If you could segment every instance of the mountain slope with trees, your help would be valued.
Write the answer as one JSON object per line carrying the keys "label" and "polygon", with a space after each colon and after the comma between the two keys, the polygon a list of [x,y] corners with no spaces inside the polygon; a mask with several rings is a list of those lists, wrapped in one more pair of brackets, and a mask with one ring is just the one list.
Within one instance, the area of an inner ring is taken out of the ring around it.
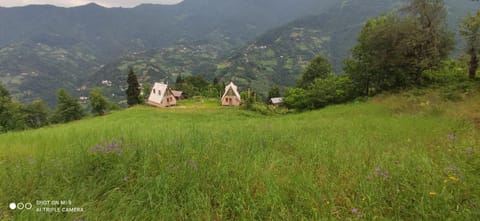
{"label": "mountain slope with trees", "polygon": [[[160,80],[172,82],[178,75],[200,75],[210,80],[216,77],[224,81],[235,80],[243,88],[250,87],[264,95],[272,85],[294,86],[304,67],[317,55],[322,54],[332,63],[335,71],[340,72],[343,58],[348,56],[360,29],[367,19],[395,8],[402,1],[394,0],[385,1],[371,0],[337,1],[327,0],[275,1],[271,0],[255,1],[188,0],[172,6],[152,5],[141,5],[135,8],[104,8],[94,4],[72,8],[60,8],[52,6],[32,6],[0,9],[0,81],[11,91],[14,98],[27,102],[41,97],[53,106],[56,101],[53,93],[62,86],[75,96],[88,95],[80,89],[101,86],[103,80],[114,82],[113,88],[104,88],[108,95],[123,96],[128,66],[133,66],[142,84]],[[455,1],[447,0],[452,24],[476,5],[468,0]],[[59,50],[65,58],[57,58]],[[15,58],[19,57],[29,57],[27,61]],[[40,74],[34,77],[31,72]],[[35,86],[32,82],[41,82]]]}

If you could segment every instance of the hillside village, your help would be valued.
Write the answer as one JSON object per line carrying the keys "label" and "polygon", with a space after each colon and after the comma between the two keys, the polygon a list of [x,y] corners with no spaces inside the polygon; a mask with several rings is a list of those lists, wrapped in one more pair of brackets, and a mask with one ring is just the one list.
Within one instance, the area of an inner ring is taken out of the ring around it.
{"label": "hillside village", "polygon": [[[51,6],[0,7],[0,31],[13,29],[0,37],[0,206],[0,220],[392,220],[480,220],[480,2],[467,0],[348,0],[274,0],[256,1],[234,0],[185,0],[175,5],[141,5],[131,9],[107,8],[94,4],[71,8]],[[37,24],[26,15],[22,27],[7,26],[2,19],[14,18],[26,10],[30,13],[40,10],[53,27],[34,34],[32,39],[2,47],[2,42],[22,36],[30,37],[30,23]],[[93,34],[82,31],[85,23],[98,23]],[[54,23],[67,31],[60,35]],[[117,21],[124,26],[112,27]]]}

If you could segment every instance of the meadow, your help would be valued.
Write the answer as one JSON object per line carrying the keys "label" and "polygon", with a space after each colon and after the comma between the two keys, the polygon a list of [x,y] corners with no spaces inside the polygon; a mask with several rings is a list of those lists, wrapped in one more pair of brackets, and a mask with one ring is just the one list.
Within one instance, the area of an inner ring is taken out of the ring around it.
{"label": "meadow", "polygon": [[[222,108],[208,103],[198,109],[188,101],[186,108],[158,109],[141,106],[86,120],[34,130],[0,135],[0,220],[426,220],[480,220],[480,137],[477,124],[458,112],[480,103],[479,97],[468,98],[464,101],[436,104],[418,99],[385,96],[365,102],[333,106],[317,111],[294,114],[268,116],[235,108]],[[35,211],[45,206],[37,205],[37,200],[70,200],[72,207],[82,208],[83,212],[55,212]],[[29,202],[33,204],[32,210],[9,210],[8,205],[12,202]]]}

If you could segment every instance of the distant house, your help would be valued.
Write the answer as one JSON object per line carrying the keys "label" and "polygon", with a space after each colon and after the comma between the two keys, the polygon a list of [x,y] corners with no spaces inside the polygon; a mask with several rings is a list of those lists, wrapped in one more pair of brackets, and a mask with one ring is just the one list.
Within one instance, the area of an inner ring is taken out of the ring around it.
{"label": "distant house", "polygon": [[271,98],[269,101],[270,104],[275,105],[279,105],[283,104],[283,98],[281,97],[277,97],[275,98]]}
{"label": "distant house", "polygon": [[85,104],[88,103],[89,97],[83,96],[82,95],[79,99],[81,104]]}
{"label": "distant house", "polygon": [[238,90],[237,86],[232,83],[234,82],[230,82],[225,88],[225,92],[221,99],[222,103],[222,106],[240,106],[241,102],[241,98],[239,93]]}
{"label": "distant house", "polygon": [[181,100],[185,99],[185,97],[183,93],[183,91],[172,90],[173,95],[177,100]]}
{"label": "distant house", "polygon": [[177,100],[176,99],[173,94],[171,89],[169,88],[167,84],[161,83],[155,83],[153,87],[149,97],[147,101],[147,104],[158,107],[167,107],[176,105]]}

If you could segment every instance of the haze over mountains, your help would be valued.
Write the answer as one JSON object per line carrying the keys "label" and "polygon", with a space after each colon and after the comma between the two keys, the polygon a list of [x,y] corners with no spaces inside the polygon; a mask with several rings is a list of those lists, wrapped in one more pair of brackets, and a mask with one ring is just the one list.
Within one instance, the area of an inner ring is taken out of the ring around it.
{"label": "haze over mountains", "polygon": [[[0,84],[5,85],[18,100],[27,101],[40,97],[51,104],[55,103],[55,91],[62,86],[78,96],[87,93],[88,87],[101,86],[101,80],[113,81],[113,86],[104,88],[116,99],[121,100],[126,70],[130,66],[134,67],[141,81],[150,82],[162,80],[172,82],[179,75],[202,75],[210,79],[217,77],[225,81],[236,80],[241,87],[251,87],[262,93],[272,85],[291,86],[303,67],[317,54],[324,54],[340,69],[342,57],[347,56],[365,20],[399,6],[399,0],[350,0],[346,1],[328,0],[186,0],[176,5],[158,5],[146,4],[133,8],[105,8],[95,4],[69,8],[49,6],[31,6],[0,9]],[[476,5],[467,0],[448,0],[452,24]]]}

